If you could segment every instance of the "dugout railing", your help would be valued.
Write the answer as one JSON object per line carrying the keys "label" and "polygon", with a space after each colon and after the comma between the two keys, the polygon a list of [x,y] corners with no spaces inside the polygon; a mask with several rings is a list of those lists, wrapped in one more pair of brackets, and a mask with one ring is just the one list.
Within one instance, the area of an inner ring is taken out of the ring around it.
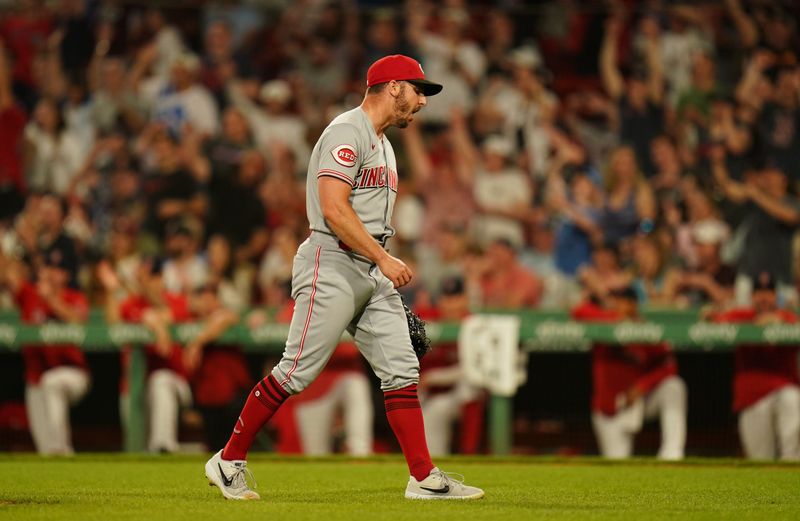
{"label": "dugout railing", "polygon": [[[644,312],[644,322],[625,322],[614,324],[591,324],[571,321],[565,311],[527,311],[513,312],[521,318],[520,335],[522,349],[529,352],[565,352],[588,351],[593,341],[622,344],[670,342],[676,351],[728,351],[742,343],[762,343],[772,345],[797,345],[800,341],[800,324],[775,324],[764,326],[708,323],[698,319],[698,311],[651,310]],[[142,325],[130,323],[106,324],[100,312],[93,312],[85,324],[50,322],[39,325],[22,324],[15,312],[2,312],[0,316],[0,349],[16,351],[29,344],[76,344],[88,352],[114,352],[125,346],[133,346],[128,373],[130,411],[124,434],[124,448],[130,452],[142,452],[146,448],[145,395],[146,363],[142,346],[152,341],[151,333]],[[218,341],[222,343],[240,346],[245,352],[278,354],[282,352],[289,325],[269,323],[252,329],[241,323],[228,329]],[[512,397],[491,396],[489,410],[489,438],[491,453],[508,455],[512,446]],[[459,330],[459,323],[429,323],[426,328],[433,343],[457,341]],[[172,329],[174,339],[184,344],[195,336],[202,326],[194,323],[175,325]]]}

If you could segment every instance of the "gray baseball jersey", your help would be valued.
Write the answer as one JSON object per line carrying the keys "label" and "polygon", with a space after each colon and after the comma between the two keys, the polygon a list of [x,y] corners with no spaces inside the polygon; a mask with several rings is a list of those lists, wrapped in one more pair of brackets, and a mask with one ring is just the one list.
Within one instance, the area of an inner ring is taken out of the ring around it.
{"label": "gray baseball jersey", "polygon": [[298,393],[310,384],[323,369],[345,330],[352,335],[357,346],[381,381],[383,391],[398,389],[418,382],[419,364],[412,347],[401,298],[391,282],[373,263],[343,247],[322,216],[318,185],[318,178],[328,175],[352,186],[349,201],[370,235],[381,241],[395,234],[390,224],[397,191],[396,157],[387,138],[379,138],[365,112],[359,107],[339,116],[326,128],[313,150],[308,169],[307,190],[307,210],[312,234],[299,248],[293,262],[292,291],[295,306],[285,350],[281,360],[272,371],[273,376],[289,393]]}
{"label": "gray baseball jersey", "polygon": [[329,124],[313,149],[308,169],[307,186],[307,210],[311,230],[332,234],[322,214],[317,181],[319,177],[328,176],[339,179],[351,185],[350,203],[370,234],[379,239],[394,236],[394,230],[390,224],[396,197],[398,179],[394,151],[388,139],[378,137],[370,120],[361,108],[357,107],[340,115]]}

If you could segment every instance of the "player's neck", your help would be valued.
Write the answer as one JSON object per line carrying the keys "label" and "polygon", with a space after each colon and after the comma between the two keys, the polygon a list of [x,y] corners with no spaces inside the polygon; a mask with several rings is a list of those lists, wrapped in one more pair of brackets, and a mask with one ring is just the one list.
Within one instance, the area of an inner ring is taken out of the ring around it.
{"label": "player's neck", "polygon": [[390,126],[392,118],[391,110],[385,107],[375,99],[367,95],[361,105],[362,110],[364,111],[372,124],[378,137],[382,138],[385,130]]}

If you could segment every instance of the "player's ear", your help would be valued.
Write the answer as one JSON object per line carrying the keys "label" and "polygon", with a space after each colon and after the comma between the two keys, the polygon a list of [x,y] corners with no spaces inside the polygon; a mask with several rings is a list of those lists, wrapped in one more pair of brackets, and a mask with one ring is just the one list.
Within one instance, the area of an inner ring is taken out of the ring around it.
{"label": "player's ear", "polygon": [[400,95],[401,91],[401,86],[400,82],[394,80],[390,80],[388,87],[389,92],[392,97],[396,98]]}

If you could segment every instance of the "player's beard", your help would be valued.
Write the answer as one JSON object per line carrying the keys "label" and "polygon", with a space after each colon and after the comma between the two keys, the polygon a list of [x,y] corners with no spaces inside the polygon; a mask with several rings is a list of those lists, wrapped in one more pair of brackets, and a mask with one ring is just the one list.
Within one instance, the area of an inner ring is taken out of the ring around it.
{"label": "player's beard", "polygon": [[410,117],[413,112],[411,109],[411,105],[406,96],[406,86],[402,85],[399,96],[395,100],[394,105],[394,109],[396,116],[395,126],[402,129],[408,127],[410,121]]}

